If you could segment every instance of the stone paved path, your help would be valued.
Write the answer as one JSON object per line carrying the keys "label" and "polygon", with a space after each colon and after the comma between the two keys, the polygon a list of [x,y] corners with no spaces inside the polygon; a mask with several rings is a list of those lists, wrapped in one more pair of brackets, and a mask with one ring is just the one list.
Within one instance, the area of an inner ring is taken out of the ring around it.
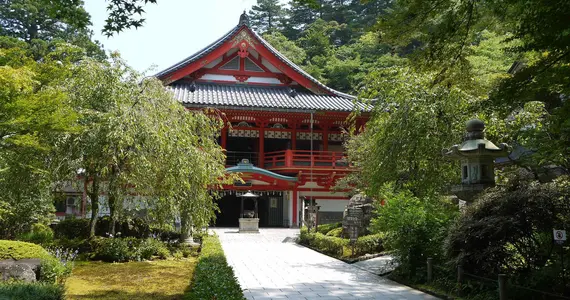
{"label": "stone paved path", "polygon": [[292,242],[292,238],[298,234],[298,230],[290,229],[262,229],[260,234],[239,234],[235,228],[227,229],[219,228],[214,230],[219,236],[229,264],[233,267],[247,299],[316,299],[320,300],[331,299],[378,299],[384,300],[409,299],[413,300],[428,299],[438,299],[431,296],[372,274],[364,270],[298,245]]}

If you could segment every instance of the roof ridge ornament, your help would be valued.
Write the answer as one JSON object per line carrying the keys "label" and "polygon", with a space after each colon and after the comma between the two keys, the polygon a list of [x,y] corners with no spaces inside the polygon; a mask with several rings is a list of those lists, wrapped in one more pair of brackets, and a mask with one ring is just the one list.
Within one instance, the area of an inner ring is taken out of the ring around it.
{"label": "roof ridge ornament", "polygon": [[238,26],[239,25],[244,25],[248,27],[250,26],[249,18],[246,12],[246,10],[244,10],[240,17]]}

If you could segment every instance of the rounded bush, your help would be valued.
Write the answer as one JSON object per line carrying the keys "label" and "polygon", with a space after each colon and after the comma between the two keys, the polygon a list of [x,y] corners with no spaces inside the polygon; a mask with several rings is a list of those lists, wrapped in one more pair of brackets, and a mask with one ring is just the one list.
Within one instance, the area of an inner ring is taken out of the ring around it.
{"label": "rounded bush", "polygon": [[35,244],[27,242],[6,240],[0,240],[0,260],[13,259],[18,260],[22,259],[35,258],[53,258],[42,246]]}

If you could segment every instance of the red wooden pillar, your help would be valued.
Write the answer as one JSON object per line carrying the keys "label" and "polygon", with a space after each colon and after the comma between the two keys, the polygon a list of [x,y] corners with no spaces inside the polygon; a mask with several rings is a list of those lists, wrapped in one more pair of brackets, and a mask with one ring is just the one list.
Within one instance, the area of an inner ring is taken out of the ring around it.
{"label": "red wooden pillar", "polygon": [[228,127],[226,126],[222,128],[221,135],[221,146],[223,149],[227,149],[227,139]]}
{"label": "red wooden pillar", "polygon": [[296,150],[296,145],[297,125],[297,121],[293,121],[291,125],[292,125],[291,142],[291,144],[292,150]]}
{"label": "red wooden pillar", "polygon": [[293,212],[291,213],[293,214],[292,219],[292,226],[294,227],[298,227],[298,223],[297,219],[298,213],[298,192],[296,186],[293,190],[292,209]]}
{"label": "red wooden pillar", "polygon": [[288,148],[285,152],[285,165],[286,167],[290,167],[293,166],[293,151],[289,149]]}

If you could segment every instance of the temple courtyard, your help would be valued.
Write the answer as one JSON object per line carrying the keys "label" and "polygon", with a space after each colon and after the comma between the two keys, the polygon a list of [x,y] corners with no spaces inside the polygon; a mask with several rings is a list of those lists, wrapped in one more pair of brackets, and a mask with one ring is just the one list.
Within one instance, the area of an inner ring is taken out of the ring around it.
{"label": "temple courtyard", "polygon": [[385,300],[406,299],[438,299],[432,296],[376,275],[364,269],[341,261],[296,244],[293,239],[299,234],[299,229],[261,229],[259,234],[239,234],[236,228],[218,228],[213,230],[219,236],[229,264],[234,268],[237,277],[247,299],[320,299],[381,299]]}

